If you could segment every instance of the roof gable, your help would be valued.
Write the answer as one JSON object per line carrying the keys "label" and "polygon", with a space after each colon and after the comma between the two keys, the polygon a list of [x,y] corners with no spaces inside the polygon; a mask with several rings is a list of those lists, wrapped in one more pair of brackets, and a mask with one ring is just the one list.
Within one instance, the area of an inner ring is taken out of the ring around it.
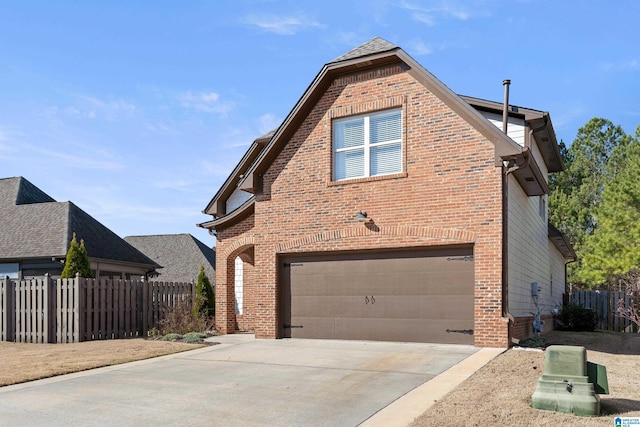
{"label": "roof gable", "polygon": [[[198,225],[204,228],[214,229],[224,224],[230,224],[238,219],[235,210],[232,216],[222,208],[222,204],[236,187],[251,193],[261,192],[262,187],[261,176],[282,150],[335,78],[357,71],[371,69],[390,64],[400,64],[407,73],[455,112],[495,146],[495,166],[501,166],[503,157],[523,156],[523,148],[490,122],[470,103],[455,93],[399,47],[380,38],[376,37],[324,65],[320,71],[278,129],[263,147],[252,146],[249,151],[255,160],[248,164],[246,154],[241,163],[243,168],[237,167],[207,207],[204,213],[214,215],[214,220]],[[243,213],[252,213],[251,207],[244,204]],[[250,199],[247,203],[253,204],[255,199]],[[535,178],[541,178],[533,170]]]}
{"label": "roof gable", "polygon": [[156,264],[88,214],[71,202],[57,202],[25,178],[14,178],[0,179],[0,255],[1,259],[62,258],[66,256],[73,233],[77,234],[77,239],[84,239],[89,257],[93,259],[109,260],[154,267]]}
{"label": "roof gable", "polygon": [[128,236],[123,239],[163,267],[156,269],[159,274],[156,280],[167,281],[175,281],[196,280],[201,266],[205,266],[205,272],[213,284],[215,279],[215,251],[191,235],[187,234],[173,234],[167,235]]}
{"label": "roof gable", "polygon": [[[524,120],[532,131],[535,139],[542,154],[545,163],[549,172],[558,172],[563,170],[564,166],[549,113],[542,111],[513,105],[509,105],[508,113],[510,117],[518,117]],[[466,96],[460,97],[479,110],[502,113],[503,107],[502,103]]]}
{"label": "roof gable", "polygon": [[0,179],[0,204],[7,205],[19,205],[40,203],[55,202],[55,200],[41,190],[23,177],[13,177]]}
{"label": "roof gable", "polygon": [[408,73],[495,145],[496,151],[496,164],[500,165],[500,157],[504,155],[512,155],[520,152],[521,147],[495,127],[468,103],[461,98],[401,49],[379,38],[375,38],[324,66],[256,160],[239,181],[239,187],[245,191],[256,192],[261,188],[260,175],[275,158],[327,88],[336,77],[357,70],[372,68],[391,63],[401,63]]}
{"label": "roof gable", "polygon": [[335,63],[343,61],[385,52],[399,48],[399,47],[379,37],[376,37],[372,39],[346,53],[329,62],[331,63]]}
{"label": "roof gable", "polygon": [[70,241],[72,235],[75,231],[78,240],[83,239],[86,247],[88,256],[92,258],[153,266],[158,266],[155,262],[125,241],[105,226],[71,202],[65,202],[69,204],[69,213],[68,228],[69,232],[68,241]]}

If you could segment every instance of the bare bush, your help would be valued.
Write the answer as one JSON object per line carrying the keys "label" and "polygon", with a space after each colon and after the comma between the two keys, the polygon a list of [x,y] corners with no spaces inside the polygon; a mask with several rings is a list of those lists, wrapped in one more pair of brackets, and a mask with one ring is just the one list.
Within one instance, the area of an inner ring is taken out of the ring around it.
{"label": "bare bush", "polygon": [[[635,269],[625,274],[616,277],[616,284],[618,288],[625,291],[627,295],[627,298],[619,298],[616,309],[616,315],[621,318],[627,319],[636,325],[637,330],[640,332],[640,269]],[[630,298],[632,302],[630,305],[624,300]]]}
{"label": "bare bush", "polygon": [[205,315],[192,309],[193,304],[189,301],[183,301],[172,307],[166,308],[163,312],[163,317],[158,323],[156,327],[161,335],[166,335],[172,333],[183,335],[189,332],[199,332],[203,333],[208,330],[211,322]]}

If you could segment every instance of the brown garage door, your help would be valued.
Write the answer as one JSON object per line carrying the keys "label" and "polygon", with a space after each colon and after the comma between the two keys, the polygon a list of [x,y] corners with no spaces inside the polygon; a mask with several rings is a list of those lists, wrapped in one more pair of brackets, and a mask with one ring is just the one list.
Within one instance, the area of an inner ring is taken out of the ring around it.
{"label": "brown garage door", "polygon": [[421,342],[473,344],[474,282],[472,248],[457,248],[443,250],[321,255],[313,256],[289,256],[282,259],[281,270],[281,335],[285,337]]}

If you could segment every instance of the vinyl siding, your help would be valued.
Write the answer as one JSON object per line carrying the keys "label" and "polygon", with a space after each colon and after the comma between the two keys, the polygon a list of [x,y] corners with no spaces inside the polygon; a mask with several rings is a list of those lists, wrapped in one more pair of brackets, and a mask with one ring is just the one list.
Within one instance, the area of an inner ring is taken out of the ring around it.
{"label": "vinyl siding", "polygon": [[[546,213],[544,219],[539,213],[539,197],[527,197],[522,189],[511,175],[509,179],[508,238],[508,263],[509,311],[514,317],[529,316],[536,310],[531,293],[531,283],[536,281],[539,285],[539,304],[543,315],[549,315],[551,309],[561,302],[561,293],[558,301],[557,290],[564,288],[555,255],[553,265],[550,261],[550,254]],[[551,293],[551,282],[552,270],[554,279],[553,286],[553,297]]]}
{"label": "vinyl siding", "polygon": [[[525,131],[526,127],[523,119],[509,117],[508,122],[507,135],[524,148],[525,145]],[[503,126],[502,115],[488,112],[480,111],[481,114],[502,131]]]}

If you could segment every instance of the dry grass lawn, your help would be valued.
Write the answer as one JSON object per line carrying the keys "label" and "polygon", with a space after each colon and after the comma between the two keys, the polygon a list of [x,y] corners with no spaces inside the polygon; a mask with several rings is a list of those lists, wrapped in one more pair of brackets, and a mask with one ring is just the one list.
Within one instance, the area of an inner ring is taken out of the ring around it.
{"label": "dry grass lawn", "polygon": [[640,417],[640,334],[621,334],[604,332],[582,333],[554,331],[544,336],[550,344],[579,345],[587,347],[587,360],[606,366],[610,395],[600,395],[602,415],[595,417],[578,417],[574,415],[530,408],[530,398],[543,371],[544,353],[539,351],[508,350],[481,369],[438,402],[413,423],[412,427],[453,425],[478,426],[614,426],[614,416],[629,417]]}
{"label": "dry grass lawn", "polygon": [[0,386],[8,385],[96,368],[156,357],[194,349],[204,346],[203,344],[190,344],[179,342],[160,341],[139,339],[128,339],[124,340],[110,340],[63,344],[39,344],[0,342]]}

